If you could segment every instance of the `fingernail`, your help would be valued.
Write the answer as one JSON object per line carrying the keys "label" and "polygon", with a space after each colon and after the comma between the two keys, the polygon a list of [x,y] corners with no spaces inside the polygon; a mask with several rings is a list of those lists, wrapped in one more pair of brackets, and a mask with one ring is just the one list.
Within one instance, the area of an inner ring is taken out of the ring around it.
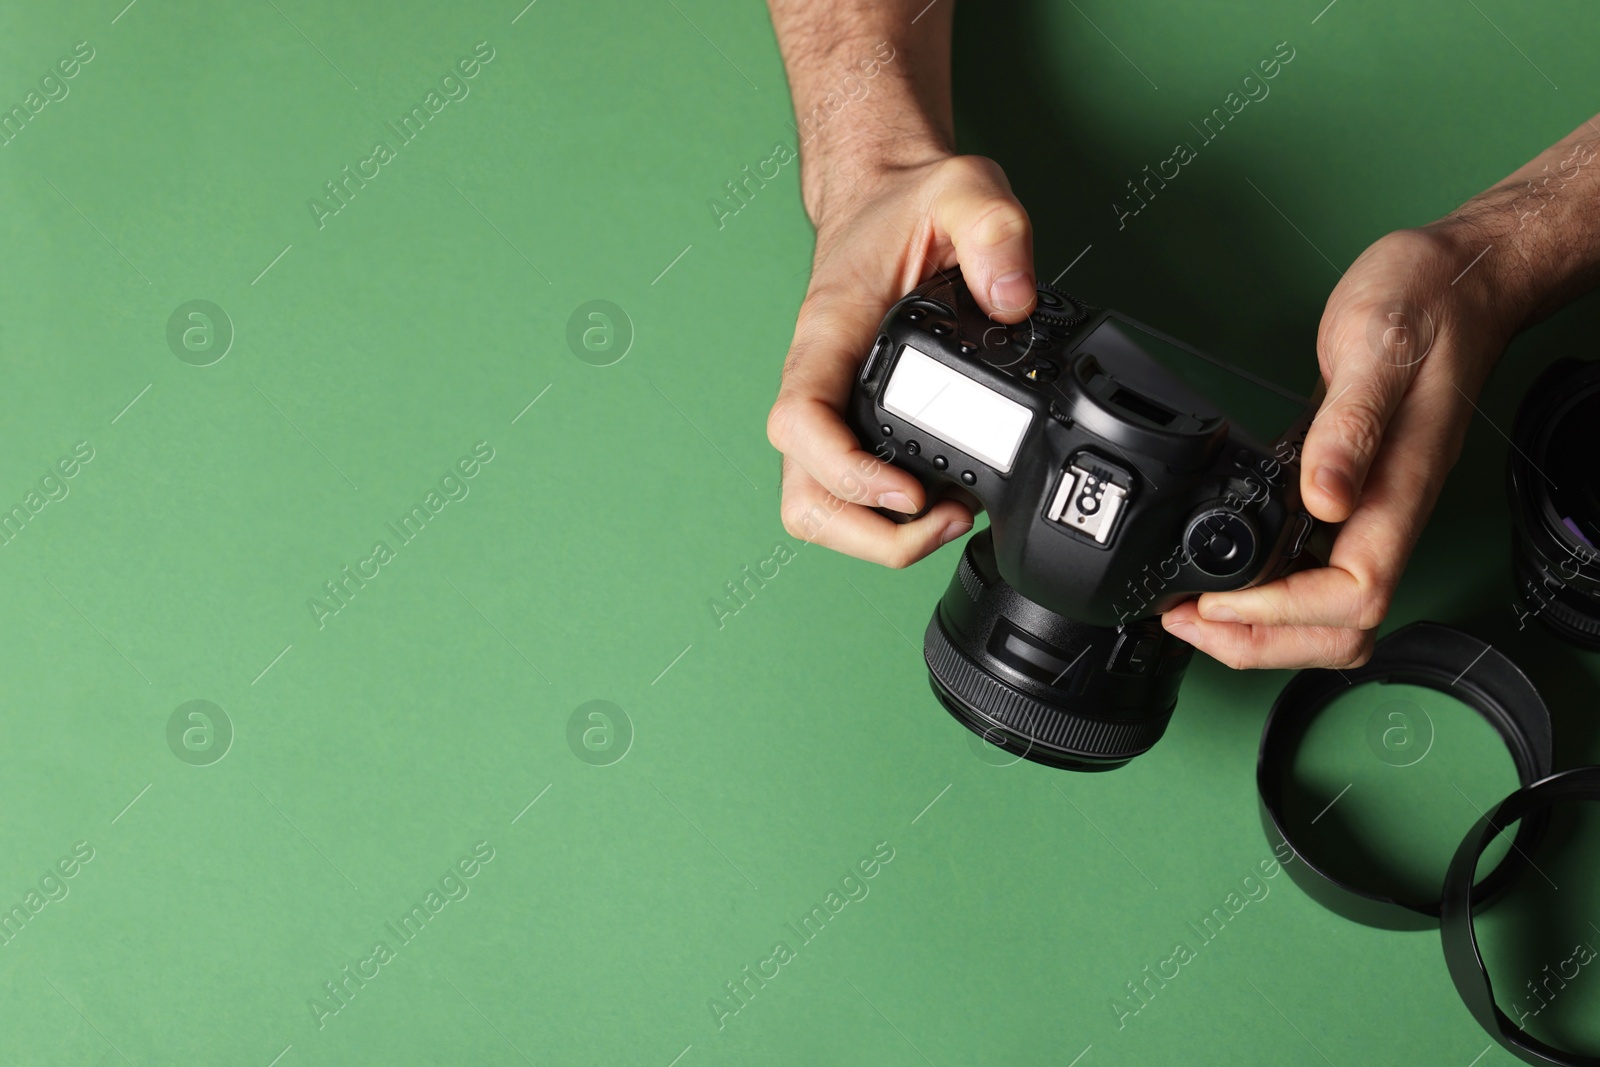
{"label": "fingernail", "polygon": [[908,495],[897,491],[882,493],[877,499],[877,506],[903,513],[912,514],[916,512],[917,508]]}
{"label": "fingernail", "polygon": [[1342,472],[1330,467],[1321,467],[1315,472],[1313,481],[1320,489],[1332,497],[1342,506],[1351,506],[1353,502],[1353,491],[1350,481]]}
{"label": "fingernail", "polygon": [[1198,635],[1197,627],[1191,622],[1186,620],[1170,621],[1163,617],[1163,626],[1170,633],[1181,640],[1192,643]]}
{"label": "fingernail", "polygon": [[944,529],[940,536],[940,544],[944,545],[962,536],[972,529],[972,523],[958,520],[949,523]]}
{"label": "fingernail", "polygon": [[1035,286],[1027,271],[1013,271],[997,279],[992,285],[990,291],[991,302],[998,310],[1011,311],[1021,310],[1026,307],[1035,295]]}
{"label": "fingernail", "polygon": [[1201,607],[1201,615],[1208,620],[1229,623],[1238,623],[1243,621],[1236,611],[1225,605],[1212,605]]}

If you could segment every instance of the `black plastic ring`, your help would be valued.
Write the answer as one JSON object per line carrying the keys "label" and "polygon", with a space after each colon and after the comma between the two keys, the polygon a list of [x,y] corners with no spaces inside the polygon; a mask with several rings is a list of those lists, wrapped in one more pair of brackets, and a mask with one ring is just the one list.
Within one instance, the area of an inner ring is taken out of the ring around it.
{"label": "black plastic ring", "polygon": [[[1395,893],[1353,885],[1332,874],[1288,835],[1283,810],[1286,787],[1297,751],[1316,715],[1337,697],[1356,686],[1372,682],[1413,684],[1443,692],[1475,709],[1500,733],[1512,757],[1523,788],[1550,775],[1552,763],[1552,732],[1549,711],[1533,684],[1507,656],[1477,638],[1443,625],[1417,621],[1378,641],[1373,657],[1363,667],[1344,670],[1312,669],[1299,672],[1282,690],[1265,722],[1259,751],[1257,777],[1262,823],[1268,835],[1286,842],[1301,862],[1284,867],[1304,892],[1335,913],[1364,925],[1397,930],[1431,929],[1440,921],[1440,900],[1403,900]],[[1470,888],[1470,906],[1476,908],[1499,892],[1519,870],[1543,833],[1547,820],[1542,808],[1521,822],[1512,848],[1490,874]]]}
{"label": "black plastic ring", "polygon": [[1445,878],[1440,929],[1445,958],[1457,991],[1476,1020],[1499,1044],[1528,1064],[1568,1067],[1600,1067],[1600,1056],[1576,1054],[1555,1048],[1527,1034],[1496,1005],[1489,975],[1481,956],[1472,919],[1472,880],[1482,853],[1503,827],[1522,818],[1524,827],[1530,815],[1544,819],[1552,805],[1567,801],[1600,801],[1600,766],[1575,768],[1545,778],[1512,794],[1480,819],[1468,834],[1453,858]]}

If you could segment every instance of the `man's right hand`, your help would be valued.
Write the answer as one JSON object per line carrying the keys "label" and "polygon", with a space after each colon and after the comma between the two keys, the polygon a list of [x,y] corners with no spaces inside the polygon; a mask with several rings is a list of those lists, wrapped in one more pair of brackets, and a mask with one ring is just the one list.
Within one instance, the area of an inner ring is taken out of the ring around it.
{"label": "man's right hand", "polygon": [[987,158],[939,154],[930,161],[831,174],[825,164],[807,177],[807,201],[818,229],[812,276],[768,423],[768,438],[783,455],[782,516],[785,528],[796,537],[892,567],[905,567],[971,529],[974,513],[960,500],[943,499],[914,521],[900,525],[870,510],[875,506],[913,515],[926,506],[926,492],[913,476],[865,451],[841,418],[855,376],[875,340],[880,322],[892,304],[934,272],[958,267],[983,310],[1002,322],[1021,322],[1033,309],[1036,297],[1030,221],[999,166]]}

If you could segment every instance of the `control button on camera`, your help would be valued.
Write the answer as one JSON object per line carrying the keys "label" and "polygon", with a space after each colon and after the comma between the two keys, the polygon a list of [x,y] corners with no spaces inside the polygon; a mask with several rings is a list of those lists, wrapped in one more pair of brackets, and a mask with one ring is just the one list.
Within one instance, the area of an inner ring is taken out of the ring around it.
{"label": "control button on camera", "polygon": [[931,324],[929,328],[931,332],[938,336],[948,336],[952,334],[954,330],[953,324],[946,322],[939,321]]}
{"label": "control button on camera", "polygon": [[880,427],[883,436],[888,437],[893,435],[893,427],[887,424],[885,424]]}
{"label": "control button on camera", "polygon": [[914,440],[908,440],[905,445],[906,452],[911,455],[916,455],[920,453],[920,444]]}
{"label": "control button on camera", "polygon": [[934,457],[932,461],[934,468],[940,470],[945,470],[949,464],[945,456],[940,455]]}
{"label": "control button on camera", "polygon": [[859,379],[863,383],[870,381],[880,360],[888,351],[891,345],[890,339],[886,336],[880,336],[876,341],[863,365]]}
{"label": "control button on camera", "polygon": [[1257,538],[1253,525],[1238,513],[1222,508],[1213,508],[1195,517],[1186,530],[1184,541],[1186,551],[1197,568],[1208,575],[1223,578],[1235,576],[1247,568],[1256,556]]}
{"label": "control button on camera", "polygon": [[917,307],[912,307],[906,311],[905,315],[907,319],[914,322],[923,319],[927,314],[925,310]]}
{"label": "control button on camera", "polygon": [[962,482],[968,486],[975,484],[976,480],[976,476],[974,472],[967,470],[961,473],[960,477]]}
{"label": "control button on camera", "polygon": [[965,355],[971,355],[977,352],[979,346],[967,340],[960,341],[960,351]]}
{"label": "control button on camera", "polygon": [[1038,288],[1038,305],[1032,317],[1039,322],[1055,326],[1066,327],[1078,324],[1086,315],[1086,308],[1075,299],[1049,286],[1041,285]]}
{"label": "control button on camera", "polygon": [[1299,512],[1296,516],[1284,556],[1286,560],[1296,559],[1303,549],[1314,524],[1310,516],[1304,512]]}

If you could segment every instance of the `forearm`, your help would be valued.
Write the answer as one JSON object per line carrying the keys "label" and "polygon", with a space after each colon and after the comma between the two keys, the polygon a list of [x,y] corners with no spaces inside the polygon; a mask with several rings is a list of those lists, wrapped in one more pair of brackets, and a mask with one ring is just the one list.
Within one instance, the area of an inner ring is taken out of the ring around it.
{"label": "forearm", "polygon": [[1483,257],[1492,290],[1487,297],[1495,302],[1509,334],[1533,324],[1600,283],[1600,122],[1590,120],[1490,189],[1468,201],[1440,223],[1461,229],[1485,251]]}
{"label": "forearm", "polygon": [[768,0],[793,99],[801,162],[802,191],[807,212],[819,224],[831,204],[850,196],[852,187],[876,169],[924,163],[953,151],[950,58],[952,0]]}

